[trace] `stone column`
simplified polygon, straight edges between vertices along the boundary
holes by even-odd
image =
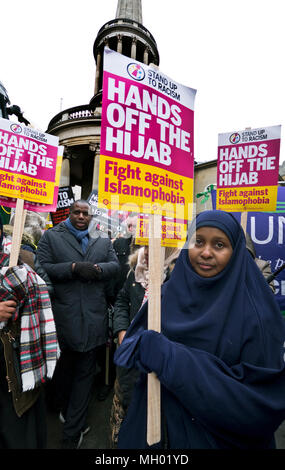
[[[68,186],[70,185],[70,160],[71,154],[68,147],[66,146],[65,145],[64,150],[60,176],[59,187]]]
[[[98,93],[99,89],[99,80],[100,76],[101,58],[101,52],[99,51],[97,55],[96,65],[95,82],[94,95],[96,95]]]
[[[148,65],[149,49],[148,47],[145,47],[143,59],[144,64]]]
[[[118,35],[117,38],[117,52],[122,54],[122,35]]]
[[[136,51],[137,39],[138,38],[134,37],[132,39],[131,53],[131,57],[132,59],[136,59]]]

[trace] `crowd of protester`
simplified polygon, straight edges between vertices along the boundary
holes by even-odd
[[[78,200],[71,206],[69,218],[35,236],[24,231],[17,267],[8,267],[13,227],[0,225],[1,242],[0,265],[1,280],[0,291],[0,449],[43,449],[47,447],[47,408],[55,409],[62,424],[61,449],[78,449],[93,423],[88,420],[88,410],[94,387],[94,381],[98,381],[98,399],[103,400],[112,392],[112,403],[109,420],[110,448],[146,448],[147,379],[149,373],[154,372],[161,384],[161,437],[155,448],[274,448],[274,433],[285,417],[285,376],[284,359],[285,324],[274,296],[274,283],[268,284],[266,278],[271,273],[269,264],[256,258],[253,242],[231,215],[222,211],[203,211],[190,225],[184,249],[164,248],[164,263],[161,269],[161,332],[148,330],[147,321],[149,286],[148,246],[138,244],[135,236],[136,216],[129,216],[125,222],[126,232],[115,238],[99,230],[90,230],[92,218],[88,201]],[[106,349],[110,353],[106,380]]]

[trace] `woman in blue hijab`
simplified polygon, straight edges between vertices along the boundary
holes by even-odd
[[[146,435],[147,407],[147,372],[155,372],[161,384],[162,438],[156,447],[175,449],[247,449],[261,449],[274,447],[274,433],[285,417],[285,323],[273,294],[246,248],[244,233],[236,219],[229,214],[221,211],[207,211],[198,215],[190,227],[188,245],[182,250],[170,279],[162,289],[161,308],[161,334],[147,329],[147,303],[143,306],[135,318],[115,356],[116,364],[125,368],[136,367],[142,372],[135,389],[128,413],[120,429],[118,448],[147,448]]]

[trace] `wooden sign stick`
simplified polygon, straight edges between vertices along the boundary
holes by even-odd
[[[244,231],[245,236],[246,235],[247,227],[247,220],[248,212],[242,212],[241,215],[241,225]]]
[[[161,257],[161,215],[150,214],[149,219],[149,289],[148,312],[148,328],[160,332],[161,330],[161,268],[162,264]],[[153,445],[161,440],[161,424],[160,383],[155,374],[151,372],[148,376],[147,405],[147,441],[148,445]],[[148,65],[157,70],[160,68],[156,65],[152,63]]]
[[[148,328],[159,332],[161,331],[161,264],[162,266],[161,256],[162,252],[161,247],[161,216],[152,214],[149,217],[149,290],[148,313]],[[148,445],[153,445],[161,440],[161,424],[160,383],[157,377],[153,372],[148,375],[147,402],[147,441]]]
[[[14,221],[12,240],[11,251],[10,256],[9,267],[15,266],[18,264],[18,260],[21,243],[23,230],[24,226],[23,220],[24,210],[24,199],[17,199],[16,209]]]

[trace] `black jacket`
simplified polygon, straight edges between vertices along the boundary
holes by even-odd
[[[123,286],[117,295],[117,297],[114,305],[113,320],[113,335],[116,336],[121,330],[127,330],[131,322],[141,307],[145,292],[145,288],[135,280],[135,271],[134,271],[137,259],[137,250],[129,259],[129,268],[130,268]],[[166,274],[165,282],[169,279],[176,260],[173,260],[168,267]]]
[[[132,320],[140,308],[145,294],[145,290],[141,284],[135,281],[135,274],[133,269],[131,269],[128,275],[123,287],[120,291],[118,295],[114,306],[113,323],[113,333],[115,337],[119,331],[123,330],[127,330]]]
[[[77,351],[87,351],[106,342],[108,330],[106,284],[119,271],[119,264],[109,238],[102,237],[99,232],[96,237],[90,239],[86,253],[84,254],[79,243],[62,222],[53,228],[46,231],[40,241],[38,246],[37,255],[40,263],[46,271],[54,287],[54,295],[52,302],[54,315],[59,341],[61,348],[67,348]],[[99,280],[89,281],[81,281],[72,271],[72,263],[80,262],[88,261],[101,267],[102,271]]]
[[[115,337],[121,330],[127,330],[132,320],[140,308],[144,297],[145,291],[144,287],[139,283],[135,281],[135,274],[133,269],[130,269],[123,287],[118,294],[114,307],[113,326],[113,333]],[[131,400],[134,385],[139,376],[139,372],[135,369],[125,369],[117,366],[116,371],[115,393],[117,397],[116,404],[123,407],[118,412],[120,416],[125,413]],[[116,417],[116,411],[114,408],[114,413]]]
[[[120,264],[120,268],[119,272],[112,282],[113,294],[114,301],[116,299],[118,294],[120,290],[123,286],[130,268],[128,263],[129,257],[131,253],[131,249],[132,237],[124,238],[126,237],[121,237],[113,240],[113,247],[115,251],[117,257]]]

